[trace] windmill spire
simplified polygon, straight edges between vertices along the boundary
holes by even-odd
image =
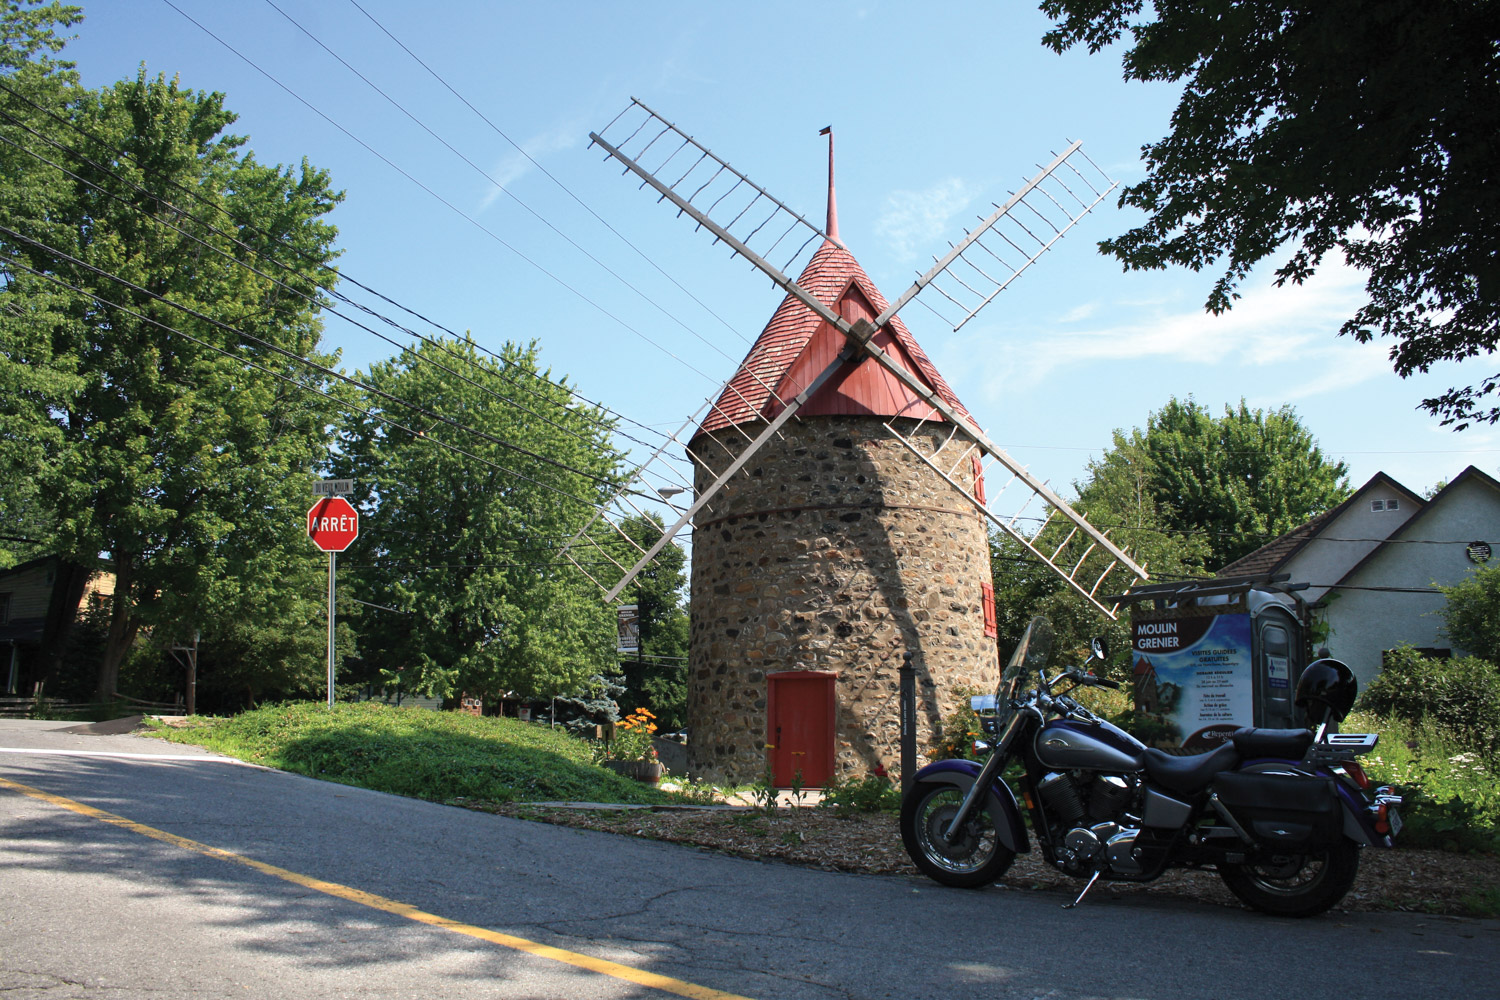
[[[831,125],[821,130],[819,134],[828,136],[829,144],[829,171],[827,209],[827,220],[825,230],[827,237],[836,242],[840,240],[838,229],[834,179],[834,145],[832,129]]]

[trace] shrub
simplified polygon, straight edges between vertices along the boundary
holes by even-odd
[[[1496,788],[1494,767],[1488,766],[1480,754],[1459,744],[1449,732],[1431,720],[1415,723],[1394,717],[1376,718],[1358,711],[1342,727],[1347,731],[1373,731],[1381,734],[1375,751],[1359,760],[1374,783],[1396,785],[1405,799],[1401,811],[1406,827],[1397,839],[1397,846],[1485,852],[1500,852],[1500,788]]]
[[[1440,588],[1447,598],[1443,613],[1448,637],[1458,646],[1491,663],[1500,663],[1500,564],[1489,567],[1478,567],[1459,583],[1453,586]]]
[[[839,815],[885,811],[890,812],[898,811],[901,803],[900,789],[892,783],[888,777],[874,774],[868,774],[859,779],[844,780],[832,779],[824,789],[821,807],[834,808]]]
[[[1492,663],[1473,657],[1445,660],[1427,659],[1408,646],[1389,653],[1382,672],[1371,682],[1360,701],[1360,707],[1383,717],[1396,717],[1416,724],[1430,719],[1467,749],[1480,752],[1493,761],[1500,760],[1500,670]]]
[[[976,693],[973,688],[961,687],[954,689],[953,695],[958,707],[942,718],[932,740],[931,749],[932,759],[977,759],[973,746],[973,741],[981,738],[980,718],[970,706],[970,696]]]

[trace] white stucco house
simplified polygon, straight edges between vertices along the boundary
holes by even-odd
[[[1383,653],[1405,643],[1443,655],[1467,655],[1444,635],[1440,612],[1445,599],[1435,587],[1456,584],[1500,547],[1500,482],[1471,465],[1426,501],[1385,474],[1377,474],[1345,502],[1220,570],[1225,577],[1289,572],[1292,582],[1307,582],[1303,598],[1319,607],[1331,630],[1327,643],[1330,654],[1350,664],[1363,687],[1380,671]]]

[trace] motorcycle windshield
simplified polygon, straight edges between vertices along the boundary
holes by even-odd
[[[1044,669],[1049,659],[1053,638],[1053,632],[1049,621],[1044,617],[1038,616],[1033,618],[1017,645],[1003,673],[996,695],[997,709],[1002,713],[1008,713],[1010,699],[1016,697],[1025,679]]]

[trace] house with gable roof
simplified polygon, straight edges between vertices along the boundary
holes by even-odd
[[[1435,587],[1457,584],[1500,544],[1500,482],[1471,465],[1431,498],[1425,500],[1382,472],[1377,474],[1345,502],[1220,570],[1224,577],[1288,572],[1293,583],[1308,583],[1302,597],[1319,608],[1331,631],[1327,643],[1330,654],[1350,664],[1363,687],[1380,671],[1383,655],[1405,643],[1440,655],[1467,655],[1442,634],[1444,597]]]

